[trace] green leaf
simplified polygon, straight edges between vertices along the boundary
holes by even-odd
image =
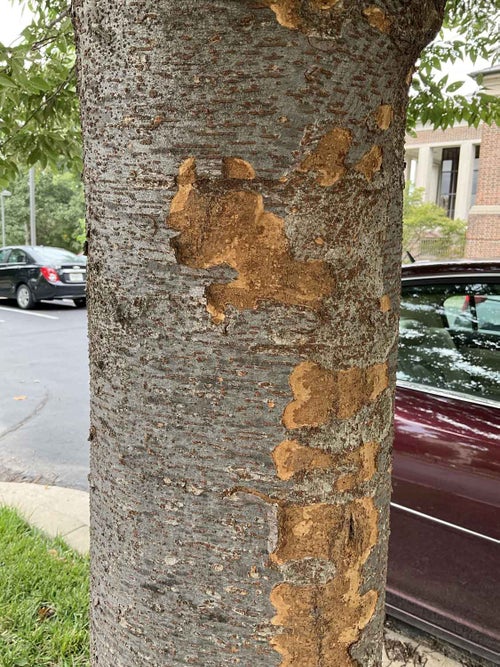
[[[38,147],[35,147],[29,154],[27,158],[27,165],[30,167],[34,165],[40,160],[42,159],[43,154]]]
[[[451,93],[455,92],[461,88],[464,84],[464,81],[458,81],[452,83],[448,85],[446,89],[447,93]]]
[[[30,76],[30,81],[32,85],[32,86],[41,91],[46,91],[49,87],[49,85],[46,79],[41,76],[34,75],[36,76]]]
[[[0,87],[15,88],[19,87],[15,80],[6,74],[0,72]]]

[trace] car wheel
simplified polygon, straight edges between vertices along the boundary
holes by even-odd
[[[17,304],[21,309],[26,310],[34,307],[35,303],[35,299],[34,299],[31,291],[26,284],[21,284],[17,289],[16,294],[16,298]]]
[[[75,298],[77,299],[73,299],[74,303],[74,305],[78,308],[82,308],[86,306],[86,298]]]

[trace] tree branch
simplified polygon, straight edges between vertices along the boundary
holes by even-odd
[[[67,76],[53,91],[28,117],[4,142],[0,144],[0,150],[3,150],[20,132],[24,130],[31,121],[36,115],[40,111],[48,105],[52,100],[56,98],[70,81],[75,72],[75,65],[69,71]]]

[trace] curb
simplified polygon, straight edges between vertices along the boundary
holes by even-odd
[[[0,504],[16,508],[26,520],[52,537],[61,536],[68,545],[80,553],[85,554],[89,552],[89,496],[87,492],[73,489],[18,482],[0,482]]]
[[[391,629],[386,629],[384,636],[384,645],[382,667],[462,667],[464,663],[458,662],[437,651],[423,637],[416,640]]]

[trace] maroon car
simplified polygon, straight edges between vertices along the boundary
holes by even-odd
[[[496,664],[500,664],[500,262],[457,262],[442,264],[413,264],[403,268],[400,339],[395,421],[395,442],[387,603],[388,613],[470,650]]]

